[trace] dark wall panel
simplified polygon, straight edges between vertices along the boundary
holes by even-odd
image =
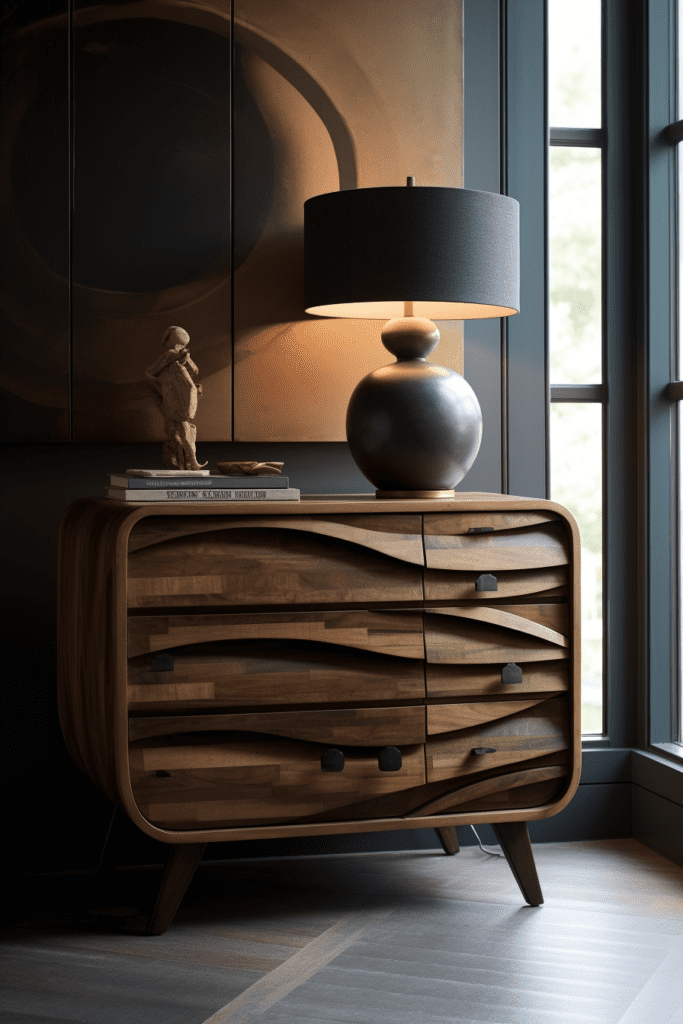
[[[520,202],[520,242],[521,252],[520,313],[508,318],[507,365],[507,395],[508,493],[539,497],[547,497],[548,386],[546,360],[546,278],[547,256],[545,215],[547,186],[546,175],[548,129],[545,90],[546,33],[544,0],[507,0],[506,35],[507,124],[504,192]]]
[[[66,441],[70,437],[69,408],[69,59],[66,0],[45,0],[41,2],[13,3],[6,8],[2,26],[1,80],[3,129],[0,144],[0,380],[0,436],[11,441]]]
[[[199,367],[204,390],[198,413],[200,432],[206,439],[231,440],[231,345],[230,312],[231,239],[230,184],[231,140],[231,53],[229,12],[217,17],[210,27],[157,17],[128,17],[109,18],[106,7],[77,4],[74,16],[73,73],[74,77],[73,340],[74,366],[74,439],[78,441],[147,441],[162,437],[163,424],[145,380],[145,370],[161,355],[161,340],[169,325],[180,325],[190,333],[192,357]]]
[[[666,799],[637,785],[633,785],[633,837],[683,867],[683,806]]]
[[[499,35],[500,0],[465,0],[464,9],[464,188],[500,193],[501,176],[500,45]],[[504,438],[501,384],[501,319],[464,321],[464,376],[476,392],[482,411],[482,444],[474,464],[457,490],[502,491]]]

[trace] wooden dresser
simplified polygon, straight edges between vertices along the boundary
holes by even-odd
[[[446,852],[457,852],[456,825],[492,823],[527,903],[542,903],[526,823],[561,811],[575,792],[580,773],[579,542],[576,524],[564,508],[549,501],[464,492],[452,500],[377,500],[372,496],[315,496],[294,503],[137,504],[84,498],[67,510],[60,534],[59,605],[59,700],[63,732],[74,759],[141,830],[174,847],[148,931],[157,935],[170,923],[207,841],[435,827]]]

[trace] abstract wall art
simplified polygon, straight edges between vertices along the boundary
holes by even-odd
[[[144,380],[144,370],[158,358],[165,329],[176,324],[188,331],[204,394],[197,415],[198,438],[205,441],[344,441],[344,413],[352,389],[363,375],[387,361],[376,322],[318,319],[303,313],[303,202],[312,195],[339,189],[401,184],[412,174],[420,185],[463,185],[462,0],[327,0],[144,0],[115,4],[34,0],[17,6],[2,52],[3,128],[0,153],[2,239],[0,243],[0,400],[4,438],[13,441],[154,441],[163,439],[163,422]],[[462,324],[443,324],[438,363],[462,371]]]

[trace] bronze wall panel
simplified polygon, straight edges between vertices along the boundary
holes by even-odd
[[[462,185],[462,0],[377,0],[337,0],[321,5],[314,0],[235,0],[234,46],[231,51],[231,0],[209,0],[201,5],[159,0],[104,5],[76,0],[73,9],[71,140],[69,118],[68,3],[64,0],[31,0],[18,6],[4,52],[4,118],[0,308],[0,387],[6,440],[162,442],[163,424],[143,375],[160,353],[163,333],[174,323],[187,329],[203,392],[196,418],[199,441],[345,440],[345,410],[350,392],[362,375],[390,360],[379,340],[380,323],[309,318],[303,313],[302,238],[303,200],[331,189],[403,183],[413,173],[419,185]],[[435,361],[462,371],[462,324],[445,326]],[[234,191],[236,215],[232,225],[231,132],[236,156]],[[231,296],[234,288],[234,375]],[[231,58],[234,62],[235,97],[231,96]]]
[[[338,189],[405,184],[406,175],[415,175],[418,185],[462,186],[462,7],[458,0],[376,0],[332,0],[323,6],[315,1],[270,3],[266,0],[235,0],[236,81],[235,96],[235,218],[239,226],[250,169],[247,141],[265,130],[270,138],[270,165],[258,193],[263,230],[248,253],[236,254],[234,286],[235,350],[235,439],[249,441],[345,441],[345,413],[352,389],[367,372],[392,360],[380,343],[380,322],[312,318],[304,314],[302,239],[304,201],[311,196]],[[452,323],[445,327],[433,361],[462,371],[462,325]]]

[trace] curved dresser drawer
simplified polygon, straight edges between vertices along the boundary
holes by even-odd
[[[420,515],[288,516],[213,517],[209,520],[193,517],[148,517],[133,527],[129,540],[127,596],[129,608],[321,604],[359,604],[383,602],[421,602],[423,554]]]
[[[236,827],[265,822],[301,821],[335,812],[354,819],[354,805],[425,785],[424,753],[425,715],[423,707],[404,707],[223,715],[133,719],[129,724],[131,740],[129,755],[132,789],[140,811],[152,824],[169,829]],[[380,754],[386,747],[400,748],[400,761],[389,770],[381,768]],[[323,767],[330,746],[340,760],[332,770]]]
[[[427,783],[517,765],[522,769],[525,761],[555,755],[562,763],[570,750],[571,734],[567,701],[563,696],[540,700],[484,702],[428,707],[426,753]]]
[[[128,705],[131,710],[152,710],[292,704],[326,704],[332,702],[387,701],[423,699],[425,692],[423,662],[414,657],[344,646],[335,641],[332,629],[329,638],[311,640],[254,638],[245,640],[235,639],[167,648],[161,653],[145,653],[128,660]]]
[[[425,564],[425,601],[462,600],[489,600],[493,598],[564,592],[569,581],[568,572],[570,561],[569,539],[564,523],[551,513],[491,513],[480,515],[461,513],[424,515]]]
[[[254,613],[211,613],[143,615],[128,615],[128,658],[148,653],[157,652],[184,645],[210,641],[264,639],[312,641],[355,648],[408,658],[423,659],[422,612],[398,611],[351,610],[337,611]]]
[[[565,606],[556,604],[538,605],[517,605],[461,606],[426,610],[424,619],[426,660],[428,664],[466,665],[534,662],[568,658],[570,642],[567,636],[557,628],[568,629]]]

